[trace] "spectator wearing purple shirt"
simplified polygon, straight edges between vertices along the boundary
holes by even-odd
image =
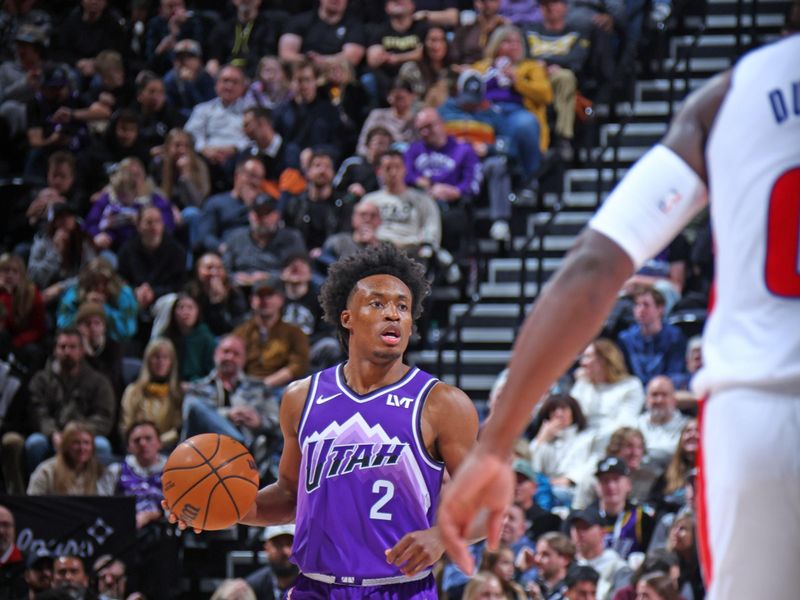
[[[154,205],[160,210],[166,231],[173,233],[175,226],[171,203],[153,191],[153,185],[146,177],[144,167],[139,159],[130,157],[121,161],[117,170],[111,177],[111,182],[109,187],[92,206],[85,220],[84,229],[91,237],[96,248],[100,251],[110,250],[116,252],[126,240],[133,236],[136,230],[135,225],[136,215],[143,205]]]
[[[501,0],[499,14],[507,19],[514,25],[519,25],[526,23],[540,22],[543,18],[539,8],[539,4],[537,0]]]
[[[443,247],[452,252],[459,252],[469,228],[466,209],[471,200],[480,193],[481,172],[478,158],[471,146],[447,135],[442,118],[434,108],[424,108],[416,116],[414,124],[420,140],[410,145],[405,155],[406,183],[424,190],[435,199],[442,213],[443,235]]]

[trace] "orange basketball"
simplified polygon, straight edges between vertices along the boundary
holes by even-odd
[[[162,475],[162,486],[164,497],[172,513],[187,523],[190,527],[207,530],[216,530],[228,528],[242,518],[254,503],[259,486],[259,476],[255,461],[247,449],[239,442],[227,436],[214,433],[209,433],[191,437],[176,447],[167,460]]]

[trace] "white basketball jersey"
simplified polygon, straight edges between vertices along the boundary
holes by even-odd
[[[694,387],[701,394],[731,387],[768,388],[800,395],[800,33],[745,55],[733,70],[730,88],[720,108],[706,147],[711,213],[715,244],[716,301],[704,334],[704,367],[695,379]]]

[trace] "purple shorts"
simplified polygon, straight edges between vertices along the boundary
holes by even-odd
[[[406,583],[391,584],[376,586],[352,586],[324,583],[309,579],[301,574],[296,581],[295,586],[288,591],[286,596],[287,600],[430,600],[437,600],[438,596],[433,574],[423,579]]]

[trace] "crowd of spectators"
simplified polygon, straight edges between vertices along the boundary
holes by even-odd
[[[6,228],[0,240],[0,360],[2,370],[2,481],[6,492],[18,494],[137,495],[136,524],[142,533],[166,526],[158,502],[162,457],[182,439],[208,430],[230,435],[251,447],[265,482],[272,477],[281,442],[277,420],[279,396],[289,383],[342,358],[334,330],[321,317],[317,294],[329,264],[364,247],[392,243],[425,265],[434,284],[459,285],[474,248],[474,207],[488,204],[492,238],[509,242],[513,190],[532,189],[552,165],[575,160],[576,129],[588,102],[608,102],[614,86],[631,73],[644,21],[664,22],[671,10],[669,1],[462,0],[304,1],[82,0],[78,3],[10,0],[0,9],[0,134],[8,141],[0,158]],[[696,444],[696,423],[678,412],[694,405],[686,382],[699,365],[698,347],[663,319],[670,309],[706,292],[707,268],[686,241],[674,244],[630,281],[607,336],[592,343],[581,358],[570,393],[553,394],[533,420],[518,470],[521,487],[499,552],[483,555],[482,573],[469,582],[446,565],[442,579],[449,597],[484,597],[477,588],[498,586],[505,598],[525,593],[542,598],[568,597],[577,588],[617,589],[629,583],[627,562],[658,538],[678,553],[683,588],[698,581],[691,554],[672,533],[691,494],[684,486]],[[63,581],[86,590],[91,569],[75,556],[29,556],[21,572],[32,594]],[[264,538],[272,572],[250,583],[259,599],[289,586],[293,573],[275,540],[290,533],[267,531]],[[109,559],[93,569],[107,574],[125,565]],[[701,226],[693,236],[700,247],[707,236]],[[125,575],[107,576],[109,589]],[[600,575],[571,567],[592,565]],[[582,512],[558,515],[569,506]]]

